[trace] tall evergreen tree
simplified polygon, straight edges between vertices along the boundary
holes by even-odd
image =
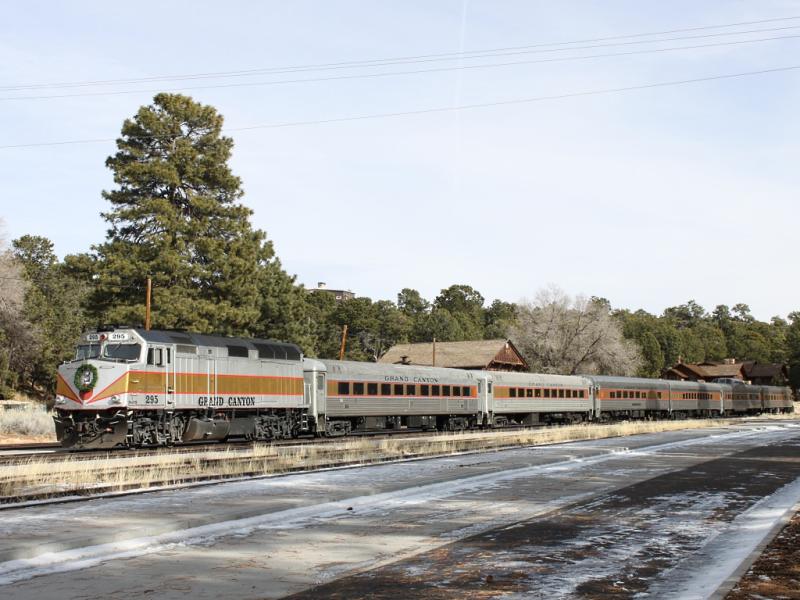
[[[476,290],[470,286],[457,284],[441,290],[441,294],[435,298],[433,305],[434,309],[445,310],[457,321],[461,339],[470,340],[479,340],[484,338],[484,297]]]
[[[243,194],[240,181],[227,165],[234,141],[221,135],[223,117],[213,108],[178,94],[157,94],[152,105],[141,107],[133,118],[125,120],[115,153],[105,163],[113,171],[116,188],[102,193],[112,206],[103,216],[110,225],[105,243],[94,247],[96,292],[93,299],[101,318],[109,322],[143,323],[145,284],[148,275],[153,279],[153,326],[230,334],[250,334],[261,315],[265,268],[274,259],[273,247],[262,231],[252,229],[249,221],[252,211],[238,202]]]

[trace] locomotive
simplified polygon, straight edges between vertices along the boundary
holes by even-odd
[[[486,371],[313,359],[305,357],[296,345],[270,340],[219,336],[118,326],[86,332],[77,345],[75,359],[58,367],[55,420],[58,440],[68,449],[161,446],[195,441],[240,439],[265,441],[303,436],[338,436],[356,432],[417,428],[425,430],[458,430],[501,426],[629,419],[740,415],[793,411],[790,388],[751,385],[735,381],[711,383],[600,376],[574,376]]]

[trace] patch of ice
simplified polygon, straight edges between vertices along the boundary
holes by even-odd
[[[673,569],[663,574],[661,583],[651,588],[649,596],[667,600],[703,600],[711,596],[758,546],[777,523],[800,502],[800,477],[773,494],[762,499],[738,516],[722,531],[712,536],[700,551],[676,565]]]

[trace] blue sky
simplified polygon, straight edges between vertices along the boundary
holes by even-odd
[[[414,287],[430,298],[452,282],[472,284],[488,299],[520,300],[553,283],[569,292],[608,297],[615,306],[659,311],[692,298],[710,309],[720,303],[748,302],[759,319],[800,309],[800,282],[796,276],[800,71],[604,95],[403,117],[234,132],[233,170],[242,178],[254,225],[267,231],[286,269],[308,286],[320,281],[372,297],[393,299],[402,287]],[[656,1],[370,0],[283,0],[268,2],[6,2],[0,10],[0,86],[146,77],[325,63],[534,45],[800,15],[800,1]],[[766,42],[646,54],[410,75],[303,83],[186,90],[194,99],[217,106],[230,128],[512,100],[800,65],[800,37]],[[105,236],[101,191],[113,185],[103,160],[114,150],[111,142],[0,150],[0,213],[10,239],[30,232],[52,238],[60,255],[86,250]],[[286,79],[286,74],[196,81],[170,81],[51,90],[0,90],[0,145],[116,137],[123,120],[152,99],[153,90]],[[700,31],[693,35],[797,26],[792,29],[734,36],[484,59],[483,64],[800,34],[800,20]],[[453,62],[333,71],[338,75],[458,65]],[[111,91],[127,94],[20,100],[9,97]],[[330,76],[330,71],[298,74],[302,77]]]

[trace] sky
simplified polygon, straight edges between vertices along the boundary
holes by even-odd
[[[800,15],[800,1],[484,0],[230,0],[226,2],[7,2],[0,7],[0,212],[9,240],[29,233],[50,237],[59,256],[86,251],[105,237],[101,191],[114,188],[104,163],[123,122],[159,91],[178,91],[219,109],[235,145],[230,166],[241,179],[254,226],[267,232],[285,269],[311,288],[320,281],[376,299],[393,299],[406,286],[432,298],[452,283],[472,284],[488,300],[520,301],[553,284],[569,293],[606,297],[613,306],[654,312],[693,299],[707,308],[745,302],[761,320],[800,309],[797,230],[800,69],[578,97],[573,94],[800,66]],[[18,87],[283,68],[284,72],[221,77],[22,89]],[[318,65],[421,56],[411,63],[319,69]],[[323,123],[318,121],[441,108],[437,112]],[[592,42],[583,41],[692,28],[697,30]],[[86,140],[99,142],[7,148],[2,146]],[[488,50],[501,55],[478,58],[453,53]],[[781,20],[729,27],[713,27],[769,19]],[[489,107],[455,110],[458,106],[498,103]],[[285,70],[310,64],[315,70]]]

